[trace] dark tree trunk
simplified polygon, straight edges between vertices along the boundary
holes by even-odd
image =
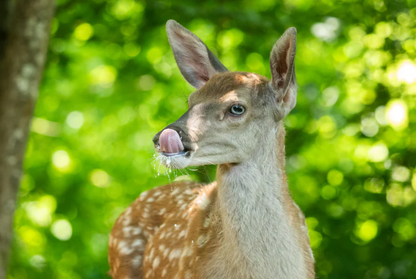
[[[0,279],[5,279],[10,249],[13,233],[13,220],[16,201],[22,170],[22,163],[26,147],[30,123],[38,93],[38,88],[42,73],[45,60],[47,47],[50,31],[50,23],[54,12],[55,0],[0,0],[0,7]]]

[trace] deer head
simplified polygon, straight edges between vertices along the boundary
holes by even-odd
[[[297,90],[294,63],[296,48],[296,29],[292,27],[287,30],[276,43],[272,49],[270,58],[271,80],[258,74],[245,72],[230,72],[197,36],[173,20],[169,20],[166,27],[170,45],[173,51],[176,62],[183,76],[196,90],[190,95],[188,100],[189,108],[177,121],[171,124],[155,135],[153,141],[163,164],[172,168],[183,168],[189,166],[212,164],[238,164],[248,160],[258,149],[259,145],[264,144],[264,139],[275,135],[281,121],[295,106]]]

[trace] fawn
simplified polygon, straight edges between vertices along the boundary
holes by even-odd
[[[189,96],[189,110],[175,122],[156,134],[153,140],[163,164],[171,168],[181,168],[198,165],[217,164],[216,182],[206,185],[190,182],[177,182],[144,192],[117,220],[112,230],[109,243],[110,275],[116,279],[134,278],[201,279],[236,279],[315,278],[314,261],[304,216],[289,194],[285,171],[285,132],[282,120],[295,106],[297,91],[294,63],[296,48],[296,28],[290,28],[282,35],[273,48],[270,56],[271,80],[257,74],[245,72],[229,72],[197,36],[173,20],[169,20],[166,27],[169,41],[182,76],[197,90]]]

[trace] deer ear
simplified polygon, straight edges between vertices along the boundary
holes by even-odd
[[[270,60],[271,74],[272,75],[271,86],[276,93],[278,103],[281,104],[284,110],[283,117],[284,117],[295,107],[297,90],[294,61],[296,52],[296,35],[297,33],[296,28],[292,27],[285,31],[285,33],[281,36],[272,49]]]
[[[172,49],[175,59],[180,70],[185,79],[194,87],[197,89],[201,88],[211,77],[221,72],[225,72],[228,70],[222,64],[199,38],[194,34],[173,20],[168,20],[166,27],[169,43]]]

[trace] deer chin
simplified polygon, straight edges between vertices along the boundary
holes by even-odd
[[[173,153],[159,152],[159,157],[158,157],[161,163],[165,166],[172,169],[179,169],[187,167],[190,164],[191,160],[191,155],[192,157],[191,151],[187,151],[185,150],[177,153]]]

